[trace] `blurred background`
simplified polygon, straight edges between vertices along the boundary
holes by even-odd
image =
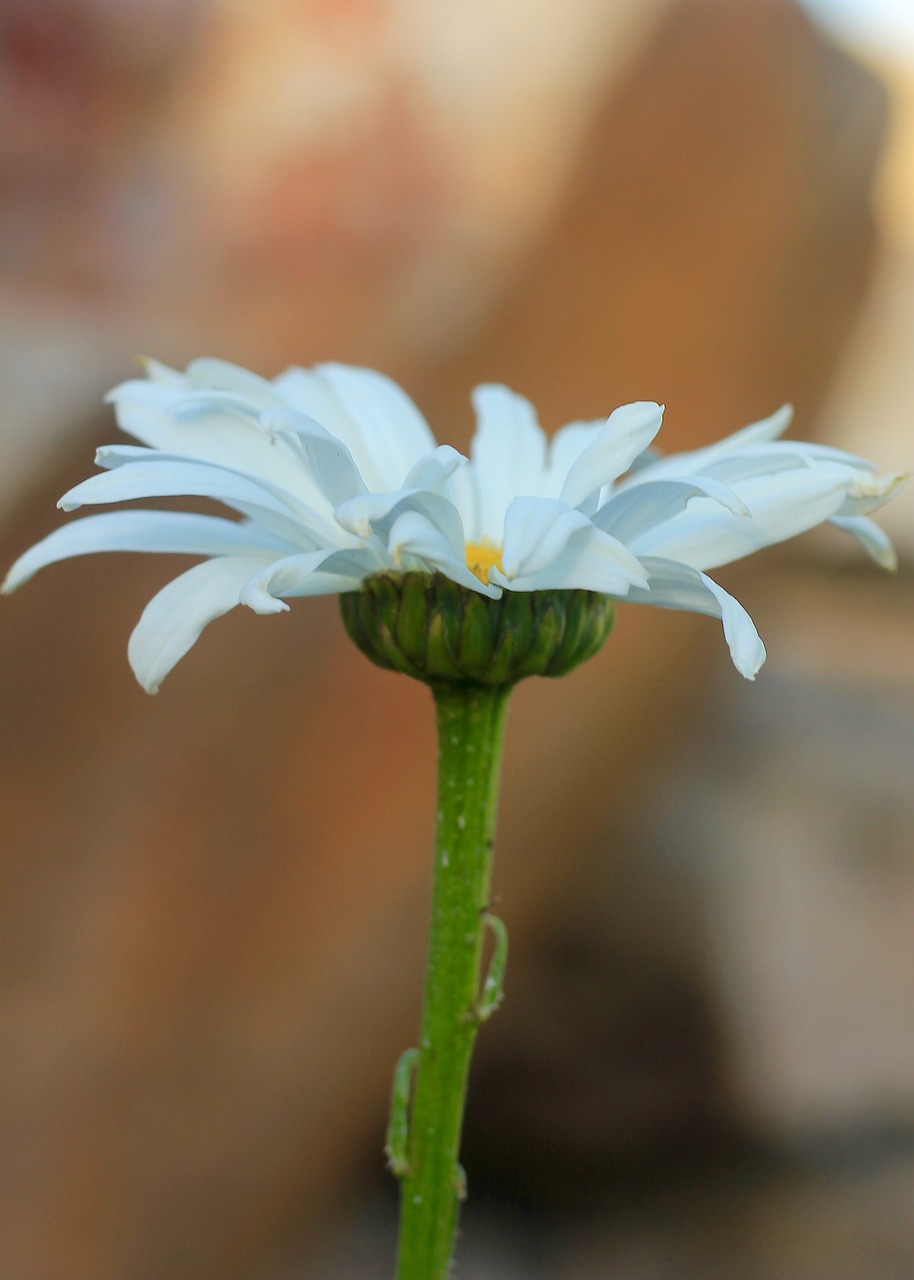
[[[0,531],[4,564],[57,524],[56,497],[90,472],[93,446],[117,438],[100,398],[142,352],[178,364],[212,353],[269,373],[330,358],[378,366],[405,385],[444,441],[467,443],[473,385],[502,380],[533,399],[548,430],[639,397],[666,402],[665,448],[704,443],[793,401],[798,433],[858,450],[888,468],[911,466],[914,383],[914,10],[891,0],[462,0],[2,0],[0,26]],[[460,1273],[482,1279],[908,1280],[914,1267],[914,598],[914,507],[905,493],[883,515],[901,553],[898,576],[883,576],[831,530],[720,574],[754,616],[771,655],[755,686],[738,679],[714,622],[622,606],[604,653],[566,680],[522,685],[512,707],[495,881],[513,947],[505,1006],[479,1039],[465,1149],[470,1187],[460,1242]],[[212,627],[153,700],[137,689],[126,663],[126,638],[147,599],[178,569],[156,557],[98,557],[51,568],[1,608],[0,1280],[365,1280],[393,1272],[395,1190],[381,1157],[391,1065],[417,1032],[434,802],[433,721],[426,691],[369,666],[344,639],[334,600],[303,602],[281,620],[236,612]]]

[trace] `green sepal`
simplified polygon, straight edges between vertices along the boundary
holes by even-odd
[[[492,613],[489,598],[468,591],[463,607],[458,654],[459,669],[471,679],[488,680],[492,664],[494,647],[494,633]]]
[[[428,610],[426,585],[421,575],[408,574],[404,576],[400,596],[399,608],[396,614],[396,639],[403,654],[413,663],[424,665],[427,647]]]

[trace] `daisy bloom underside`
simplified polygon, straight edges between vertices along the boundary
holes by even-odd
[[[80,554],[105,551],[181,552],[202,559],[151,599],[129,641],[129,660],[141,685],[152,693],[210,622],[240,604],[262,614],[283,612],[294,597],[359,591],[365,580],[379,574],[441,574],[465,590],[497,600],[504,592],[589,591],[615,599],[703,613],[720,619],[735,667],[751,680],[766,654],[747,612],[706,572],[827,521],[852,534],[881,566],[894,566],[892,543],[869,517],[903,483],[903,475],[878,476],[872,464],[839,450],[780,439],[790,420],[789,408],[700,450],[663,457],[650,448],[661,424],[662,408],[646,401],[622,406],[604,420],[570,423],[548,441],[529,402],[501,385],[483,385],[472,394],[478,423],[468,459],[437,441],[417,408],[401,389],[380,373],[336,364],[290,369],[271,381],[217,359],[200,359],[181,372],[148,361],[145,378],[125,382],[109,394],[120,427],[138,443],[106,446],[97,453],[98,473],[63,495],[62,510],[172,496],[213,498],[228,509],[227,517],[144,509],[91,514],[58,529],[19,558],[2,587],[8,593],[50,563]]]

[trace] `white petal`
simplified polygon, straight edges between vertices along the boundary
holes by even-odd
[[[511,504],[505,519],[502,570],[492,569],[492,581],[516,590],[533,590],[557,588],[577,588],[624,594],[631,583],[646,584],[646,576],[637,560],[628,549],[608,534],[596,528],[587,517],[556,499],[518,498]]]
[[[765,660],[765,648],[749,615],[733,597],[706,575],[685,565],[653,557],[644,557],[643,563],[650,576],[649,590],[633,587],[626,598],[632,602],[701,613],[722,619],[724,632],[734,665],[743,676],[752,681]]]
[[[218,556],[247,551],[273,550],[274,555],[282,555],[289,548],[258,526],[201,514],[132,510],[88,516],[72,522],[56,530],[21,556],[11,568],[2,587],[3,592],[12,592],[45,566],[78,555],[113,551],[177,553]]]
[[[732,489],[708,477],[685,477],[646,483],[635,487],[620,489],[593,516],[594,524],[623,542],[629,542],[640,534],[682,512],[695,497],[707,497],[735,515],[748,516],[749,510],[742,500]]]
[[[189,384],[193,387],[228,391],[265,408],[281,405],[282,399],[272,382],[244,368],[218,358],[204,357],[193,360],[187,367],[186,377]]]
[[[442,491],[448,480],[458,469],[466,466],[468,460],[450,445],[440,445],[432,452],[419,460],[406,475],[402,485],[403,490],[418,489]]]
[[[171,582],[149,602],[130,638],[127,654],[132,668],[141,685],[150,693],[155,693],[166,675],[194,644],[207,624],[239,604],[240,591],[248,577],[261,566],[269,562],[270,555],[221,557],[198,564]]]
[[[185,375],[179,371],[172,368],[150,357],[140,357],[139,362],[143,368],[149,381],[179,386],[185,384]]]
[[[498,544],[507,508],[516,496],[540,494],[544,482],[547,440],[539,425],[532,405],[523,397],[500,385],[484,384],[475,389],[472,397],[477,417],[477,425],[471,446],[471,464],[465,476],[471,481],[475,499],[474,510],[464,513],[468,541],[477,542],[487,539]]]
[[[876,563],[886,570],[893,571],[897,569],[897,555],[891,540],[885,532],[874,522],[863,516],[832,516],[829,522],[852,535]]]
[[[569,470],[578,457],[594,442],[606,424],[606,418],[595,421],[575,421],[560,428],[551,439],[548,450],[547,469],[548,486],[543,496],[558,497]]]
[[[452,544],[431,521],[416,511],[409,510],[399,516],[389,534],[388,549],[397,567],[407,571],[415,568],[441,572],[455,582],[490,598],[497,598],[502,594],[499,587],[483,583],[470,571],[463,554],[457,552]]]
[[[659,556],[685,563],[699,569],[707,569],[722,565],[812,528],[836,513],[843,503],[848,484],[848,468],[833,465],[824,465],[755,478],[736,489],[752,513],[749,517],[735,516],[709,500],[697,499],[680,515],[632,540],[631,548],[639,556]]]
[[[786,405],[771,416],[742,429],[711,445],[690,451],[634,461],[631,474],[619,486],[635,485],[648,478],[652,480],[709,474],[728,483],[733,483],[734,477],[726,468],[727,459],[747,453],[753,454],[762,446],[778,438],[788,426],[792,417],[792,406]],[[796,454],[804,447],[795,442],[786,442],[778,447]]]
[[[663,407],[651,402],[637,402],[615,409],[593,440],[570,466],[559,495],[569,506],[576,507],[584,503],[606,485],[628,470],[632,463],[651,443],[661,426]]]

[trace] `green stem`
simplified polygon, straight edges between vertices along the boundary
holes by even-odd
[[[471,1053],[479,1023],[498,1005],[506,939],[500,921],[495,928],[497,961],[482,992],[481,975],[484,935],[487,927],[493,841],[505,720],[510,686],[452,685],[435,687],[439,750],[439,787],[432,915],[423,1011],[408,1127],[405,1164],[402,1169],[401,1214],[397,1280],[443,1280],[448,1274],[457,1222],[458,1204],[464,1193],[463,1174],[457,1162]]]

